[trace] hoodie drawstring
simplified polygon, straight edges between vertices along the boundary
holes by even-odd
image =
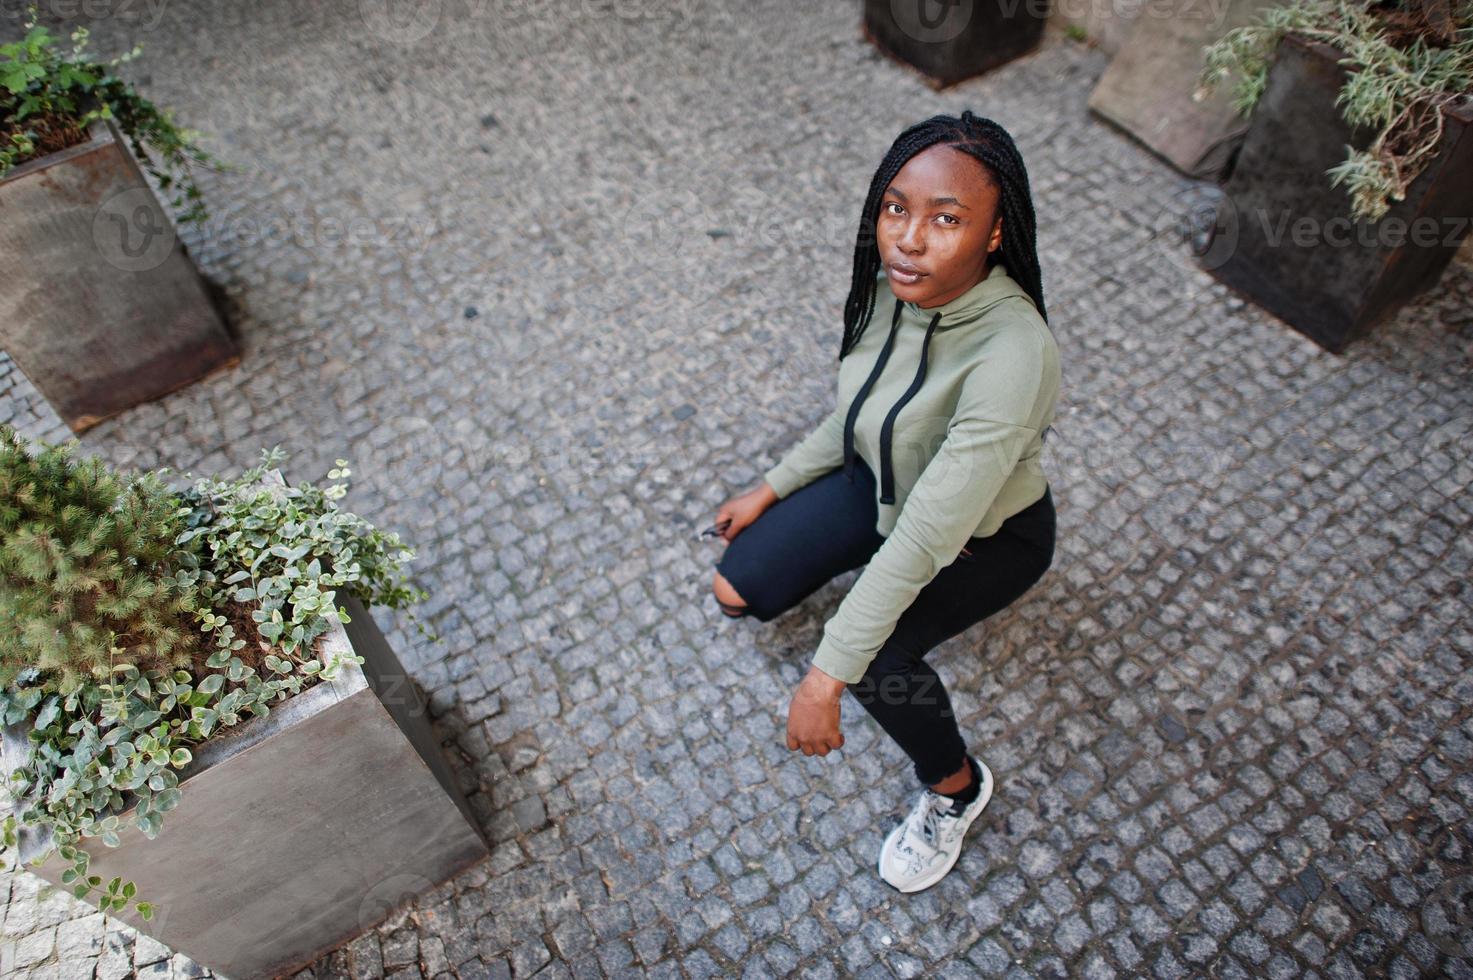
[[[925,377],[928,347],[933,333],[942,317],[938,311],[933,317],[924,337],[916,376],[907,390],[891,408],[882,425],[880,439],[880,470],[881,504],[895,503],[892,465],[891,436],[895,419],[899,412],[921,387]],[[844,473],[852,484],[855,454],[854,441],[854,427],[862,404],[882,372],[891,352],[898,329],[903,305],[898,299],[895,304],[890,331],[874,367],[852,402],[846,417],[843,442],[844,452]]]
[[[889,334],[870,374],[856,395],[849,409],[846,417],[843,442],[845,474],[851,485],[854,481],[853,472],[855,455],[854,442],[854,427],[861,406],[876,381],[880,375],[892,349],[899,323],[902,309],[901,301],[896,300]]]
[[[928,347],[933,333],[943,315],[938,312],[933,317],[924,338],[919,358],[917,373],[910,386],[891,408],[882,425],[880,437],[881,471],[880,503],[890,505],[895,503],[892,458],[892,432],[895,419],[899,412],[916,393],[923,384],[926,372]]]

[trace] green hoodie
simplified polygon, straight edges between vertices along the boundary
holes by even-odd
[[[879,273],[873,316],[856,346],[839,363],[836,408],[763,476],[780,499],[841,465],[850,473],[856,453],[877,476],[877,530],[885,538],[827,624],[812,662],[824,672],[849,684],[858,682],[904,612],[924,586],[957,557],[969,538],[993,535],[1004,520],[1040,499],[1048,486],[1040,464],[1043,434],[1053,421],[1060,382],[1060,361],[1055,339],[1027,293],[998,262],[986,278],[952,301],[930,309],[897,302],[884,271]]]

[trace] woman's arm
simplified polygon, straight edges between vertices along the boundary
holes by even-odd
[[[764,478],[781,499],[843,463],[843,432],[845,415],[836,407],[804,438],[787,452],[778,463],[764,473]]]

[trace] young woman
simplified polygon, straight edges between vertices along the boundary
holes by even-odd
[[[840,573],[866,566],[834,614],[788,710],[788,749],[821,755],[841,746],[840,700],[846,688],[908,755],[923,789],[910,815],[889,834],[878,857],[879,875],[902,892],[920,891],[940,880],[958,859],[963,836],[991,797],[990,770],[967,752],[943,684],[923,658],[935,646],[1005,607],[1026,592],[1053,563],[1055,520],[1050,488],[1039,464],[1044,434],[1054,418],[1060,375],[1058,350],[1046,322],[1028,177],[1014,142],[1002,126],[964,110],[960,117],[938,115],[902,131],[875,172],[861,217],[839,358],[836,407],[749,491],[722,504],[716,522],[727,542],[712,588],[724,613],[771,621]]]

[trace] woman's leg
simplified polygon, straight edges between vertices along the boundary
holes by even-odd
[[[738,605],[730,595],[716,597],[726,615],[740,614],[744,603],[745,611],[766,623],[791,608],[837,575],[865,564],[885,540],[876,530],[877,514],[875,476],[862,459],[858,459],[852,484],[838,467],[778,501],[730,541],[715,567],[743,603]]]
[[[966,750],[943,682],[923,657],[935,646],[1011,604],[1038,581],[1051,564],[1054,550],[1054,514],[1050,492],[1044,498],[1005,522],[994,535],[969,540],[970,557],[963,555],[946,567],[916,596],[860,681],[848,689],[912,760],[918,780],[932,787],[966,767]]]

